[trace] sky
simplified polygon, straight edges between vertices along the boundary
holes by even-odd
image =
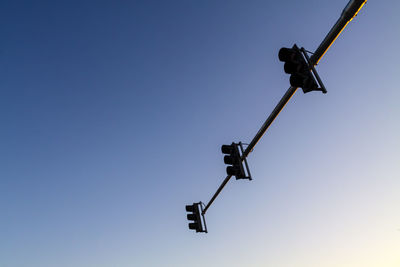
[[[400,267],[400,95],[398,78],[400,71],[400,33],[399,0],[368,1],[316,66],[329,93],[297,91],[248,158],[253,180],[231,180],[206,214],[208,234],[196,233],[188,229],[184,205],[199,201],[207,203],[225,176],[225,167],[219,146],[236,141],[249,142],[288,88],[289,78],[277,56],[280,47],[290,47],[295,43],[311,51],[315,50],[339,17],[348,0],[216,1],[1,1],[0,10],[0,267],[181,266],[321,267]]]

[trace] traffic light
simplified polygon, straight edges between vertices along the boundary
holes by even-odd
[[[203,217],[204,223],[204,229],[202,223],[201,216],[203,216],[202,214],[201,213],[201,202],[197,203],[193,203],[193,205],[186,205],[186,211],[190,213],[188,214],[187,215],[187,219],[189,220],[189,224],[188,225],[190,230],[196,230],[196,232],[207,232],[205,225],[205,222],[204,217]]]
[[[323,91],[325,94],[325,88],[320,88],[311,71],[312,67],[304,57],[302,51],[295,45],[291,48],[286,48],[284,47],[280,49],[278,54],[279,60],[285,62],[284,67],[284,71],[289,74],[291,74],[290,78],[290,82],[291,86],[296,87],[301,87],[304,93],[312,91]]]
[[[239,151],[238,144],[234,143],[230,144],[232,145],[222,145],[221,150],[223,154],[228,154],[224,156],[224,163],[232,166],[227,166],[226,171],[228,175],[236,176],[236,179],[243,179],[247,178],[243,166],[241,158]]]

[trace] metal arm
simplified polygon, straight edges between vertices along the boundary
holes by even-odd
[[[310,59],[311,65],[316,65],[320,60],[339,35],[347,25],[357,14],[362,7],[368,0],[350,0],[342,12],[340,17],[338,20],[321,43]],[[251,142],[243,153],[243,157],[245,158],[251,153],[255,146],[265,133],[269,127],[275,119],[286,104],[294,94],[298,88],[290,87],[286,92],[254,137]],[[213,196],[204,209],[202,213],[204,215],[208,209],[222,190],[229,180],[230,180],[231,176],[227,176],[222,183]]]
[[[331,29],[312,56],[310,60],[315,65],[317,64],[329,48],[344,29],[351,20],[356,16],[359,11],[368,0],[350,0],[342,12],[340,17],[335,24]]]

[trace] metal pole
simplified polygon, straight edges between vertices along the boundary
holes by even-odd
[[[357,14],[362,7],[368,0],[350,0],[342,12],[340,17],[324,39],[319,46],[310,59],[311,63],[315,66],[317,64],[329,48],[346,26]],[[251,153],[255,146],[265,133],[269,127],[289,100],[293,96],[297,89],[294,87],[290,87],[286,92],[274,109],[252,140],[244,152],[243,157],[245,158]],[[227,176],[224,180],[211,199],[204,209],[202,214],[204,215],[208,209],[222,190],[229,180],[230,180],[231,176]]]
[[[311,55],[310,61],[315,65],[317,64],[329,48],[340,34],[351,20],[356,16],[359,11],[368,0],[350,0],[349,2],[343,10],[340,17],[321,43],[312,56]]]
[[[229,175],[224,179],[224,180],[213,196],[204,209],[202,213],[204,215],[213,202],[219,194],[230,179],[233,176]]]
[[[294,87],[290,87],[286,92],[264,123],[254,137],[250,144],[249,144],[244,152],[244,157],[247,157],[261,138],[272,123],[286,104],[294,94],[298,88]]]
[[[257,143],[261,138],[277,116],[296,91],[298,89],[294,87],[290,87],[269,116],[260,129],[246,149],[243,154],[243,158],[247,157]],[[228,175],[224,180],[215,193],[204,209],[202,214],[204,215],[208,209],[225,186],[232,176]]]
[[[350,0],[342,12],[341,16],[326,36],[310,59],[311,63],[315,66],[346,26],[357,14],[367,0]],[[291,97],[295,92],[297,88],[290,87],[277,105],[260,129],[244,152],[244,156],[247,157],[264,134],[268,128]]]

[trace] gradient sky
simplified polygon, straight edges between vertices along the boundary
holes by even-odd
[[[181,1],[3,1],[0,5],[0,255],[0,267],[198,266],[349,267],[400,267],[400,93],[398,80],[400,73],[400,0],[369,1],[319,63],[318,69],[329,94],[298,91],[248,158],[254,181],[231,181],[207,213],[208,234],[197,234],[187,228],[185,205],[197,201],[207,202],[225,177],[225,168],[219,146],[236,141],[249,142],[289,86],[288,78],[277,56],[279,48],[296,44],[314,51],[339,17],[348,0],[214,1],[185,0]]]

